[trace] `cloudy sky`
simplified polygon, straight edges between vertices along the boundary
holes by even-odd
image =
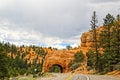
[[[111,13],[111,14],[115,15],[120,13],[120,0],[0,0],[0,41],[3,41],[13,43],[17,45],[23,45],[21,44],[28,45],[47,46],[47,47],[50,46],[58,48],[65,48],[66,45],[70,45],[73,47],[78,46],[80,43],[80,37],[82,33],[88,31],[90,28],[90,22],[93,11],[96,11],[98,16],[99,21],[98,25],[102,25],[103,19],[107,13]]]

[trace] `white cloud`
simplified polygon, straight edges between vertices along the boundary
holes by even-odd
[[[21,25],[27,29],[35,29],[36,31],[38,30],[42,33],[51,36],[55,36],[63,38],[66,38],[77,35],[81,32],[76,32],[76,29],[85,27],[87,26],[83,26],[82,20],[84,20],[88,17],[84,16],[84,10],[82,13],[81,11],[85,9],[88,10],[86,6],[79,6],[83,4],[83,1],[74,0],[33,0],[17,0],[17,1],[15,0],[13,5],[6,8],[2,11],[1,16],[6,18],[12,21],[16,24],[17,24]],[[50,29],[47,29],[48,28]],[[67,35],[64,35],[65,34]]]
[[[46,36],[41,33],[37,33],[33,31],[26,31],[22,29],[18,28],[20,29],[15,30],[10,28],[9,26],[13,24],[7,21],[8,20],[4,20],[0,22],[1,29],[0,32],[0,40],[1,38],[0,42],[1,41],[9,42],[15,44],[19,46],[24,44],[25,45],[36,45],[40,46],[39,45],[44,47],[47,46],[45,47],[50,47],[50,46],[55,48],[58,47],[56,48],[61,49],[66,48],[65,44],[64,46],[60,44],[66,43],[69,43],[69,45],[72,41],[72,43],[75,42],[70,39],[69,40],[65,39],[67,40],[64,39],[61,39],[57,37],[50,37]],[[17,24],[16,26],[18,26]]]
[[[113,3],[112,0],[111,1],[107,1],[107,3],[104,3],[104,0],[103,1],[103,3],[97,2],[99,3],[89,3],[90,8],[91,6],[91,12],[93,10],[97,12],[97,14],[99,21],[99,25],[102,25],[103,21],[103,18],[109,13],[113,15],[114,15],[115,18],[116,16],[116,15],[120,13],[119,6],[120,8],[120,1],[115,0],[117,1],[113,0]]]
[[[120,0],[91,0],[92,2],[97,3],[113,3],[120,2]]]
[[[31,44],[47,46],[51,46],[61,48],[62,48],[66,47],[60,44],[66,43],[70,44],[72,46],[78,46],[80,43],[80,39],[81,33],[90,29],[90,22],[91,16],[93,11],[97,11],[97,13],[99,20],[99,24],[97,25],[102,25],[102,18],[108,13],[115,15],[119,13],[120,13],[119,7],[120,3],[118,0],[115,1],[111,0],[110,1],[106,0],[99,1],[93,0],[0,0],[0,40],[3,41],[9,41],[16,44],[20,45],[24,44],[28,45]]]
[[[14,1],[12,0],[0,0],[0,9],[2,9],[6,7],[12,3]]]

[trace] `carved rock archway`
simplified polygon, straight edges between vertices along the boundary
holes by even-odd
[[[63,67],[62,66],[58,64],[55,64],[51,66],[49,70],[51,71],[49,72],[54,72],[61,73],[63,72]],[[56,70],[57,68],[57,72]],[[52,70],[53,70],[54,71],[52,71]]]
[[[74,53],[72,53],[65,51],[53,51],[55,52],[48,53],[45,58],[45,60],[43,66],[42,72],[50,72],[50,68],[54,65],[56,64],[61,66],[62,68],[62,72],[64,73],[65,72],[69,72],[70,71],[69,64],[71,61],[72,60],[74,59]]]

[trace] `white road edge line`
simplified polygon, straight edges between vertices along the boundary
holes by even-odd
[[[85,75],[87,79],[87,80],[91,80],[90,79],[87,75]]]
[[[90,80],[89,76],[83,74],[81,74],[87,78],[87,80]]]

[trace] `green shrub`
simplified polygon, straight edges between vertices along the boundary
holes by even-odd
[[[26,69],[21,69],[19,73],[21,74],[19,75],[24,75],[26,73]]]
[[[77,69],[81,64],[82,63],[75,63],[69,67],[71,68],[69,69],[73,70]]]
[[[120,70],[120,61],[118,64],[114,65],[113,69],[116,70]]]
[[[78,51],[75,55],[74,58],[75,56],[75,62],[82,62],[84,59],[84,55],[82,51]]]
[[[95,68],[96,56],[96,54],[91,50],[86,53],[87,59],[87,65],[92,68]]]
[[[74,56],[74,60],[69,63],[70,69],[73,70],[77,69],[81,64],[81,63],[84,59],[84,55],[82,51],[78,51]]]

